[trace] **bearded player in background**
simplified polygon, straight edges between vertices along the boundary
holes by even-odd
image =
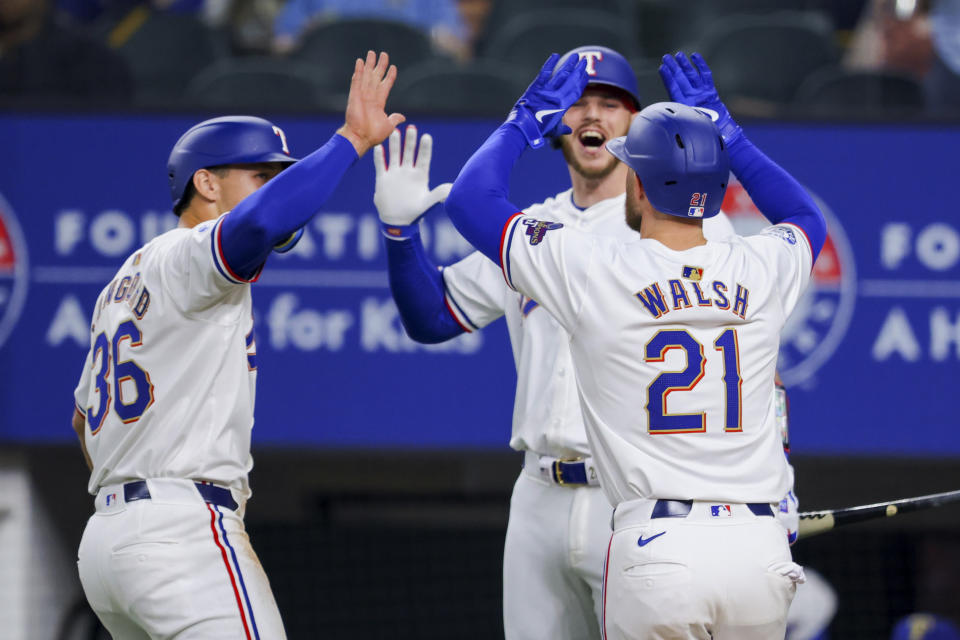
[[[588,444],[576,390],[567,332],[539,304],[508,287],[498,267],[478,251],[439,271],[426,256],[419,235],[417,219],[446,196],[449,185],[428,189],[432,137],[424,134],[415,160],[416,129],[407,127],[402,155],[399,131],[390,136],[388,161],[381,146],[374,150],[377,179],[375,200],[386,240],[391,288],[408,334],[417,341],[434,344],[483,327],[505,315],[518,376],[510,447],[524,453],[524,464],[514,486],[504,549],[503,582],[504,629],[506,640],[599,640],[603,560],[610,534],[610,505],[602,491]],[[620,237],[635,234],[624,222],[626,167],[604,149],[607,140],[626,134],[640,103],[635,74],[624,56],[604,46],[583,46],[567,52],[558,65],[575,56],[587,62],[588,86],[562,119],[570,133],[552,138],[567,162],[572,188],[524,211],[533,217],[552,220],[598,235]],[[723,214],[705,221],[706,237],[719,240],[735,233]]]

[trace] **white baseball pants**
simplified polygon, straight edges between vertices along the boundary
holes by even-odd
[[[96,500],[97,511],[87,523],[78,552],[78,569],[83,589],[90,605],[115,640],[238,640],[285,639],[281,618],[265,574],[251,546],[241,517],[230,509],[205,503],[189,480],[148,480],[151,498],[124,503],[122,485],[101,488]]]
[[[603,562],[610,534],[612,507],[598,486],[565,487],[549,483],[526,472],[521,472],[513,491],[504,551],[503,581],[504,599],[503,609],[505,640],[599,640]]]
[[[603,625],[606,640],[767,640],[784,637],[788,610],[796,589],[795,583],[803,579],[802,569],[792,561],[785,531],[773,516],[757,516],[743,504],[722,505],[695,501],[686,517],[650,518],[655,500],[637,500],[619,505],[615,517],[615,529],[610,541],[605,575]]]

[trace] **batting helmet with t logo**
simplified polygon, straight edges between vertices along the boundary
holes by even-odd
[[[575,55],[587,61],[586,71],[588,78],[588,86],[595,85],[601,85],[613,87],[620,90],[626,94],[635,109],[640,110],[641,102],[638,93],[638,85],[636,76],[631,66],[624,56],[610,48],[597,45],[589,45],[576,48],[564,54],[558,62],[556,68],[560,68],[570,56]]]
[[[265,119],[249,116],[225,116],[204,121],[195,125],[182,135],[171,151],[167,166],[173,204],[175,211],[195,172],[200,169],[233,164],[247,164],[269,162],[295,163],[298,159],[291,156],[284,131]]]

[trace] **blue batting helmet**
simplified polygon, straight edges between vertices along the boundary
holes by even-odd
[[[707,111],[677,103],[665,102],[647,106],[634,118],[627,135],[607,141],[606,149],[636,172],[652,205],[659,211],[681,217],[710,218],[718,213],[727,187],[730,168],[729,156],[718,129]]]
[[[589,45],[576,48],[566,53],[560,58],[556,68],[560,68],[570,56],[576,55],[587,61],[586,71],[588,76],[588,85],[606,85],[619,89],[629,95],[636,109],[640,109],[641,103],[638,93],[638,85],[636,76],[631,66],[624,56],[610,48],[596,45]]]
[[[195,125],[182,135],[171,151],[167,166],[173,204],[176,209],[195,173],[199,169],[231,164],[245,164],[269,162],[281,162],[292,164],[299,159],[290,156],[285,134],[281,129],[265,119],[249,116],[226,116],[207,120]]]

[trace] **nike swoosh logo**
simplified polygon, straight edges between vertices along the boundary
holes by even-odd
[[[563,109],[546,109],[535,112],[535,116],[536,120],[542,123],[543,122],[543,118],[549,115],[563,111]]]
[[[641,536],[638,540],[638,546],[642,547],[646,545],[657,538],[665,534],[665,531],[645,539]]]
[[[717,122],[719,118],[719,114],[714,110],[703,107],[696,107],[696,109],[704,113],[710,117],[712,121]]]

